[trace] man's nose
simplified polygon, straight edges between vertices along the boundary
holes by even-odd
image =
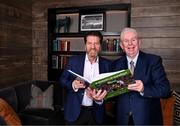
[[[91,48],[95,48],[95,44],[93,44],[92,43]]]
[[[128,45],[132,45],[132,41],[128,41]]]

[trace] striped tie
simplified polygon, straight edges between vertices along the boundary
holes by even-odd
[[[134,65],[134,62],[132,60],[130,63],[130,70],[133,76],[135,67]]]

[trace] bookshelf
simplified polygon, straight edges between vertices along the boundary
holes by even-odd
[[[85,33],[90,30],[100,30],[103,35],[102,52],[99,54],[102,56],[113,60],[122,55],[122,51],[119,45],[120,37],[119,35],[121,30],[125,27],[130,26],[130,22],[131,4],[115,4],[113,5],[105,5],[89,6],[79,7],[57,8],[49,8],[48,11],[48,80],[53,81],[58,81],[58,80],[63,69],[67,62],[69,57],[73,55],[79,55],[84,53],[84,42],[83,38]]]

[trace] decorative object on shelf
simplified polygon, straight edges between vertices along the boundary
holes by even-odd
[[[90,30],[99,31],[103,31],[105,26],[105,24],[104,13],[98,13],[94,14],[81,14],[80,17],[80,32],[85,31],[92,31]]]
[[[121,50],[122,50],[120,46],[120,42],[119,39],[114,39],[116,38],[112,39],[108,39],[110,38],[103,40],[102,47],[102,51],[105,52],[121,52]]]
[[[56,20],[55,33],[60,33],[61,28],[65,27],[64,28],[64,33],[68,33],[70,28],[71,22],[71,18],[68,16],[67,16],[63,19],[58,19]]]

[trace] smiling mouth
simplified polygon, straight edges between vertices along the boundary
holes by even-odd
[[[134,47],[129,47],[128,50],[134,50]]]

